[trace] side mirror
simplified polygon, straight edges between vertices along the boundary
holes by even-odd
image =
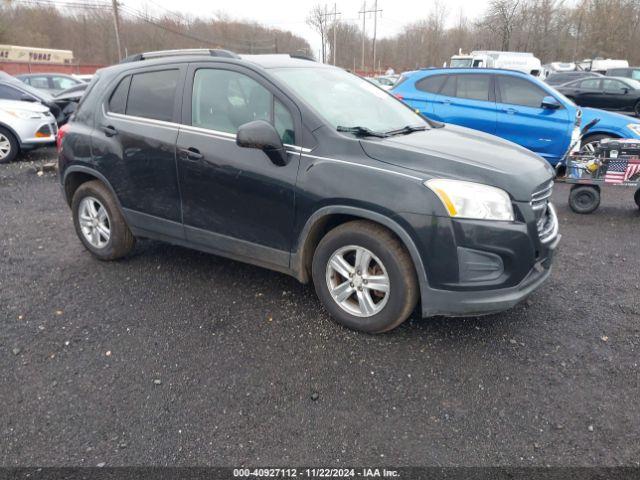
[[[258,149],[263,151],[275,165],[282,166],[286,165],[288,161],[287,153],[280,137],[273,125],[263,120],[257,120],[241,125],[238,129],[236,137],[236,143],[239,147]]]
[[[630,90],[630,89],[625,87],[621,89],[623,94],[628,94]]]
[[[551,96],[547,96],[543,98],[541,103],[541,107],[545,109],[549,109],[553,110],[558,109],[562,106],[561,105],[555,97]]]
[[[32,102],[36,102],[37,100],[33,97],[29,95],[25,94],[22,94],[20,98],[21,101]]]

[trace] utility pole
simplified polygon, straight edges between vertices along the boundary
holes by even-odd
[[[112,0],[114,23],[116,39],[116,43],[118,52],[118,61],[122,60],[121,46],[120,31],[120,23],[119,18],[118,5],[117,0]]]
[[[374,18],[374,22],[373,45],[373,68],[375,72],[376,66],[376,47],[377,25],[377,20],[378,12],[383,12],[377,8],[378,6],[378,0],[374,0],[374,7],[373,12]]]
[[[332,61],[333,65],[337,64],[336,63],[337,43],[337,17],[343,13],[337,11],[337,5],[335,2],[333,12],[329,12],[328,13],[326,3],[325,6],[324,21],[326,26],[328,21],[326,17],[333,17],[332,25],[333,33],[333,43],[331,51]]]
[[[365,66],[365,48],[366,28],[366,24],[365,20],[367,14],[374,14],[374,22],[373,45],[373,60],[372,69],[375,70],[376,68],[375,62],[376,52],[377,19],[378,12],[382,12],[382,10],[377,8],[378,4],[377,0],[374,0],[374,6],[372,10],[368,10],[366,4],[366,0],[363,5],[363,9],[359,13],[363,15],[362,40],[362,69],[364,72]]]
[[[362,52],[361,69],[364,74],[365,68],[365,49],[366,27],[366,15],[367,11],[366,0],[365,0],[363,4],[362,11],[359,12],[360,15],[361,13],[363,18],[362,31]]]

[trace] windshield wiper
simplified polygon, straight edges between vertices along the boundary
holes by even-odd
[[[341,126],[337,126],[337,131],[341,132],[350,133],[359,136],[368,136],[384,138],[388,136],[386,133],[374,131],[366,127],[359,126],[349,127]]]
[[[392,135],[409,134],[418,131],[423,131],[429,129],[427,128],[430,128],[425,125],[420,125],[414,126],[408,125],[399,129],[393,130],[391,130],[383,133],[387,134],[385,135],[389,135],[394,136]]]

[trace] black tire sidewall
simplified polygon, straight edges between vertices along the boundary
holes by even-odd
[[[577,186],[579,187],[572,188],[569,197],[569,204],[571,209],[575,212],[581,214],[586,214],[591,213],[597,209],[600,203],[600,193],[596,188],[587,186]],[[577,198],[585,195],[591,195],[592,200],[588,206],[583,206],[577,203]]]
[[[384,239],[373,237],[362,231],[342,231],[339,235],[325,237],[318,246],[314,255],[312,269],[313,280],[317,295],[332,317],[345,326],[352,329],[372,333],[377,333],[389,330],[400,324],[405,318],[398,320],[406,308],[407,302],[411,301],[409,294],[410,285],[406,284],[414,278],[407,278],[407,272],[403,269],[401,260],[397,256],[385,243]],[[367,318],[354,316],[345,311],[333,300],[326,282],[326,270],[327,264],[332,255],[340,248],[349,245],[357,245],[368,249],[383,263],[389,277],[390,285],[389,298],[383,310],[374,316]]]
[[[639,209],[640,207],[640,188],[638,188],[634,194],[634,200]]]
[[[20,151],[20,147],[16,138],[10,131],[5,128],[0,127],[0,133],[6,137],[9,141],[10,147],[11,149],[8,156],[3,159],[0,159],[0,164],[6,164],[11,162],[16,159]]]
[[[581,149],[587,144],[600,141],[607,138],[615,138],[609,135],[597,134],[595,134],[590,136],[585,137],[581,143]]]
[[[79,238],[87,250],[88,250],[97,258],[103,260],[111,260],[121,256],[122,244],[128,232],[126,231],[127,227],[116,203],[112,196],[104,186],[95,182],[90,182],[81,185],[75,193],[72,202],[72,213],[75,230]],[[82,232],[79,222],[78,208],[82,199],[87,197],[94,197],[101,203],[106,210],[109,218],[110,236],[106,246],[102,248],[97,248],[89,243]]]

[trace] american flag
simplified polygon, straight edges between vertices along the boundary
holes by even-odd
[[[622,183],[627,181],[635,175],[635,174],[640,173],[640,161],[636,158],[632,159],[610,159],[604,179],[605,183]]]

